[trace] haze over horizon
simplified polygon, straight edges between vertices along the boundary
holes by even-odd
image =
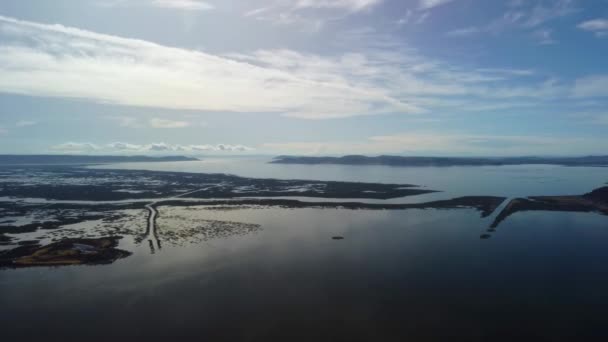
[[[488,2],[479,0],[254,0],[86,0],[78,1],[8,0],[0,3],[0,154],[205,155],[311,155],[380,154],[452,156],[608,155],[608,111],[608,1],[554,0]]]

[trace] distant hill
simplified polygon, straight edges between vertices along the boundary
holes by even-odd
[[[0,155],[0,165],[36,164],[53,164],[57,165],[66,164],[88,164],[111,163],[136,162],[159,162],[182,161],[194,161],[199,159],[182,156],[167,156],[161,157],[139,156],[102,156],[80,155]]]
[[[561,157],[495,157],[479,158],[457,157],[424,157],[390,156],[385,155],[372,157],[360,155],[348,155],[341,157],[314,157],[292,156],[280,156],[271,161],[271,163],[284,164],[309,164],[313,165],[320,164],[361,165],[413,166],[495,166],[508,165],[541,164],[571,166],[608,166],[608,156]]]

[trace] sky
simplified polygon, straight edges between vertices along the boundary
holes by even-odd
[[[25,154],[32,153],[150,155],[309,155],[378,154],[452,156],[560,155],[608,154],[608,0],[143,0],[1,0],[0,5],[0,153]]]

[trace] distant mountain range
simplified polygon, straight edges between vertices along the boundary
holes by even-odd
[[[111,163],[134,162],[159,162],[182,161],[194,161],[199,159],[182,156],[167,156],[161,157],[139,156],[102,156],[80,155],[0,155],[0,165],[36,164],[53,164],[57,165],[66,164],[88,164]]]
[[[608,166],[608,156],[559,157],[493,157],[479,158],[457,157],[422,157],[400,156],[390,156],[384,155],[372,157],[360,155],[348,155],[340,157],[319,157],[297,156],[280,156],[271,161],[271,163],[282,164],[308,164],[312,165],[321,164],[356,165],[376,165],[399,166],[495,166],[509,165],[540,164],[571,166]]]

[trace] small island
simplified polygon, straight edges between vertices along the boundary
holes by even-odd
[[[42,246],[36,241],[21,246],[7,251],[0,251],[0,268],[21,268],[41,266],[93,265],[104,264],[109,264],[117,260],[131,255],[133,253],[123,250],[117,249],[118,241],[121,237],[106,237],[97,239],[67,239]]]

